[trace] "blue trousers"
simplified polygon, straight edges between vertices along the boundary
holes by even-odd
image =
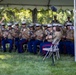
[[[6,44],[9,43],[9,51],[10,53],[13,49],[13,39],[4,39],[3,37],[2,42],[3,50],[6,51]]]
[[[59,50],[60,54],[67,54],[65,42],[65,40],[61,40],[59,43]]]
[[[20,39],[19,43],[18,50],[19,53],[23,53],[24,51],[23,46],[25,43],[26,45],[28,41],[25,39]]]
[[[31,39],[28,43],[28,52],[33,53],[33,44],[35,40],[33,39]]]
[[[37,45],[39,45],[44,41],[40,40],[33,40],[35,41],[31,41],[28,43],[28,47],[29,51],[34,52],[32,53],[37,54]]]
[[[19,50],[19,38],[15,38],[15,42],[14,40],[15,44],[15,50]]]
[[[41,46],[39,45],[44,41],[39,40],[35,40],[33,43],[33,50],[34,54],[37,54],[37,45]]]
[[[59,45],[59,49],[60,53],[64,54],[68,54],[73,56],[74,54],[74,42],[71,41],[66,39],[67,40],[60,41]]]
[[[50,48],[51,44],[51,42],[44,42],[40,44],[40,53],[41,55],[45,55],[46,53],[47,52],[42,49],[45,48]]]
[[[67,40],[65,41],[66,49],[67,54],[69,54],[73,56],[74,54],[74,42]]]

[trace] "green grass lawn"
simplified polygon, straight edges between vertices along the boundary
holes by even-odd
[[[65,55],[66,56],[63,55],[62,54],[60,59],[56,61],[55,66],[51,66],[51,58],[49,58],[43,61],[42,59],[44,58],[38,55],[35,55],[27,53],[20,54],[16,53],[12,52],[14,53],[7,53],[9,52],[6,53],[0,52],[0,75],[76,75],[76,63],[74,61],[74,57],[72,57]]]

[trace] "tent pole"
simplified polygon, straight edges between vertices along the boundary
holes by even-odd
[[[76,61],[76,0],[74,0],[74,46],[75,58],[75,63]]]

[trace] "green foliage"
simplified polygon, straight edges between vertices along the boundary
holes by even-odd
[[[27,24],[32,22],[32,10],[31,9],[27,9],[27,10],[23,8],[19,9],[15,8],[11,9],[13,8],[2,8],[1,6],[0,11],[0,19],[4,16],[6,20],[4,21],[6,22],[10,22],[11,21],[12,22],[17,21],[22,22],[20,21],[26,20]],[[57,19],[61,22],[59,23],[64,23],[67,18],[67,16],[70,16],[72,21],[73,21],[73,17],[74,13],[73,15],[73,10],[70,11],[69,9],[63,10],[64,9],[60,9],[56,12],[52,12],[51,10],[47,9],[48,10],[41,9],[39,10],[38,11],[37,15],[38,23],[44,24],[51,23],[52,20],[54,15],[57,15]]]
[[[50,16],[49,11],[51,10],[47,10],[41,9],[40,11],[39,9],[38,16],[38,22],[44,24],[45,23],[46,24],[50,22],[52,18]]]

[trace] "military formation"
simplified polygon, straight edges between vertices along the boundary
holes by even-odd
[[[53,42],[54,44],[58,41],[60,41],[59,44],[59,49],[60,53],[71,54],[69,55],[74,55],[74,33],[73,24],[71,20],[70,22],[70,17],[66,18],[69,19],[63,24],[65,25],[61,25],[57,19],[56,15],[55,17],[54,15],[54,20],[49,24],[42,25],[37,23],[32,23],[29,25],[27,25],[25,21],[21,22],[21,24],[20,26],[18,22],[13,23],[15,24],[9,23],[8,22],[6,26],[6,24],[2,22],[1,24],[0,31],[0,36],[2,51],[5,52],[9,51],[11,53],[13,51],[17,51],[19,53],[24,53],[25,51],[26,50],[31,53],[36,54],[37,54],[39,50],[40,54],[41,55],[45,55],[46,53],[47,52],[43,51],[44,46],[45,47],[47,48],[51,46]],[[7,45],[8,42],[9,44],[8,51],[6,46]]]

